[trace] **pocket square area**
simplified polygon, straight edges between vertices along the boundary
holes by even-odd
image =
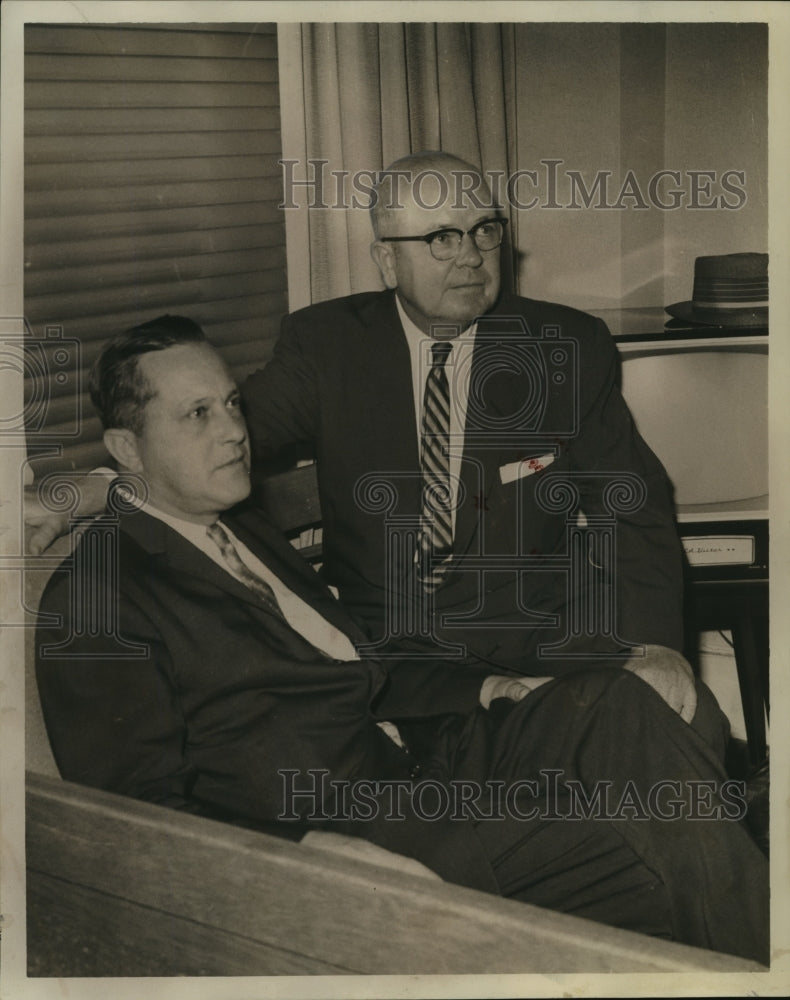
[[[516,480],[529,476],[541,471],[554,462],[555,456],[551,453],[543,456],[527,458],[501,466],[499,470],[502,486]]]

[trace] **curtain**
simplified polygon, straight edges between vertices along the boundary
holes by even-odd
[[[292,308],[338,296],[382,287],[377,269],[370,258],[371,229],[362,190],[373,183],[367,178],[401,156],[424,149],[443,149],[488,170],[508,175],[515,169],[516,147],[514,28],[507,24],[422,23],[280,24],[281,96],[284,159],[291,161],[292,179],[324,181],[320,188],[295,187],[294,203],[300,206],[285,213],[289,245],[289,296]],[[504,281],[513,284],[513,269],[511,255],[504,254]],[[358,189],[352,180],[359,171],[367,172]],[[517,246],[517,233],[508,234]],[[319,166],[308,161],[327,161]]]

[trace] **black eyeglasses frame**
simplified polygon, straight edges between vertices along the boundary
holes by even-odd
[[[462,240],[465,235],[470,235],[479,252],[483,253],[498,249],[504,240],[505,228],[509,220],[501,217],[492,217],[481,220],[468,230],[464,231],[456,227],[443,227],[424,235],[414,236],[379,237],[379,242],[415,242],[420,241],[426,243],[435,259],[450,260],[460,252]],[[443,233],[456,233],[460,238],[457,251],[448,258],[436,258],[432,244],[432,240]],[[481,227],[496,221],[502,226],[502,232],[500,240],[496,246],[483,249],[478,246],[475,234]]]

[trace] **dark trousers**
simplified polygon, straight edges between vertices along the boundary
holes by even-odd
[[[688,944],[768,962],[768,864],[742,820],[743,805],[738,786],[729,785],[721,760],[727,725],[711,694],[702,687],[695,722],[688,726],[647,684],[626,670],[594,669],[570,674],[542,686],[518,703],[499,700],[465,718],[447,718],[422,744],[423,776],[445,784],[480,781],[481,775],[504,784],[498,819],[486,805],[492,797],[483,795],[480,815],[471,822],[503,895],[613,925],[678,940]]]

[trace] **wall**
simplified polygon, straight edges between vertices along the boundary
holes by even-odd
[[[662,305],[690,298],[694,256],[746,250],[767,250],[767,29],[763,24],[721,24],[521,24],[517,29],[518,133],[516,137],[519,168],[537,170],[539,185],[525,185],[523,203],[536,193],[541,197],[520,227],[522,256],[519,269],[521,293],[590,309]],[[650,179],[662,169],[680,172],[680,208],[663,209],[655,203],[673,204],[674,177],[659,181],[651,198]],[[730,211],[721,199],[738,206],[744,195],[722,189],[722,175],[731,170],[742,171],[746,179],[730,178],[730,185],[746,191],[745,203]],[[593,198],[586,208],[583,194],[569,176],[577,171]],[[601,172],[608,172],[605,196],[593,186]],[[695,180],[689,171],[712,171],[715,178]],[[630,170],[637,184],[619,197]],[[556,196],[550,197],[549,173],[556,170]],[[563,161],[554,168],[541,164],[543,160]],[[716,202],[716,208],[692,207]]]
[[[700,39],[700,26],[679,24],[667,27],[667,96],[665,126],[665,160],[679,168],[724,171],[733,169],[745,172],[746,205],[735,211],[707,209],[665,213],[665,274],[668,302],[690,299],[694,256],[744,251],[766,252],[768,248],[767,144],[767,26],[752,24],[704,25],[704,39]]]

